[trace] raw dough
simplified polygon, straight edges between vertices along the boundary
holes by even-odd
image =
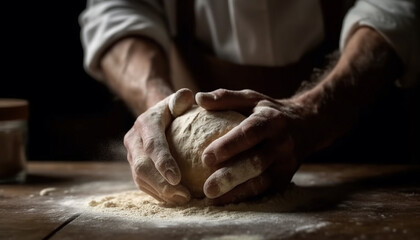
[[[177,161],[181,171],[182,177],[181,183],[190,190],[193,197],[199,198],[204,197],[203,188],[204,183],[213,171],[206,166],[202,164],[201,157],[203,151],[211,142],[225,134],[240,123],[246,117],[239,113],[232,111],[207,111],[200,107],[194,106],[191,110],[176,118],[168,128],[166,133],[171,153]]]

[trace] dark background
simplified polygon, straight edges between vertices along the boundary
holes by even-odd
[[[24,3],[8,3],[3,7],[6,13],[1,15],[2,29],[3,59],[2,76],[0,88],[0,98],[12,97],[29,99],[30,105],[28,156],[29,160],[125,160],[125,151],[122,145],[123,134],[131,127],[134,120],[123,103],[117,98],[103,85],[86,74],[82,66],[83,55],[80,39],[80,28],[78,22],[78,16],[85,7],[85,1],[59,2],[45,1]],[[360,119],[361,120],[349,134],[331,147],[313,156],[310,161],[383,162],[409,162],[419,159],[419,126],[419,89],[406,90],[394,88],[386,97]]]
[[[125,153],[121,152],[123,134],[132,124],[132,117],[123,104],[103,85],[86,74],[82,66],[83,54],[80,39],[80,28],[78,22],[78,16],[85,7],[85,1],[58,2],[49,1],[33,2],[23,3],[8,3],[4,8],[2,17],[3,67],[0,94],[1,98],[12,97],[28,99],[30,104],[28,155],[29,160],[85,160],[96,159],[107,160],[125,158]]]

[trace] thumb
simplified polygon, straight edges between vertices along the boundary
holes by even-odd
[[[184,88],[179,90],[170,96],[169,103],[168,102],[169,109],[173,117],[176,117],[181,115],[187,110],[191,108],[191,107],[194,103],[194,99],[192,91],[186,88]]]

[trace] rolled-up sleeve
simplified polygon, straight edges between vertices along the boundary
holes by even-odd
[[[79,22],[81,29],[81,38],[84,54],[83,66],[88,74],[99,80],[103,80],[103,75],[99,65],[100,58],[103,54],[105,50],[117,40],[123,37],[134,35],[144,36],[152,39],[162,46],[163,50],[169,50],[170,40],[163,8],[158,1],[150,0],[134,1],[136,0],[88,0],[86,9],[79,15]]]
[[[420,77],[420,38],[419,1],[415,0],[359,0],[349,11],[346,16],[343,25],[340,42],[340,50],[344,48],[347,41],[357,28],[361,26],[368,26],[373,28],[380,33],[393,48],[401,59],[404,65],[404,72],[401,78],[397,80],[396,84],[401,87],[409,87],[419,83]]]

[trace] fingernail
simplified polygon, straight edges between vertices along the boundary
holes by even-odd
[[[208,153],[203,155],[203,160],[204,164],[210,167],[215,165],[216,163],[216,158],[214,154],[212,153]]]
[[[176,194],[172,196],[172,200],[178,205],[182,205],[188,202],[189,200],[189,199],[183,196]]]
[[[172,170],[168,170],[165,172],[165,176],[168,182],[172,185],[177,185],[179,183],[180,179],[178,179],[174,172]]]
[[[219,184],[213,183],[211,184],[205,188],[205,192],[207,197],[212,198],[218,197],[219,193],[220,193],[220,189],[218,185]]]
[[[216,99],[216,96],[215,95],[211,93],[200,92],[196,94],[197,98],[210,98],[214,100]]]

